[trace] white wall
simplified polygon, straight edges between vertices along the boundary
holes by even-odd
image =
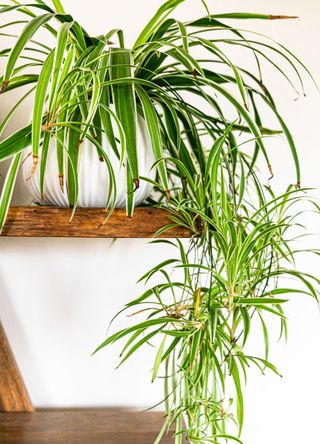
[[[124,405],[148,406],[161,398],[161,384],[149,384],[152,355],[147,349],[120,370],[114,371],[118,349],[111,349],[90,358],[91,351],[104,337],[108,320],[130,299],[140,293],[135,282],[148,267],[171,254],[170,248],[149,245],[143,240],[119,240],[113,245],[107,240],[94,240],[12,239],[0,238],[0,297],[1,317],[32,398],[36,407]],[[282,371],[283,380],[272,376],[261,376],[252,370],[247,392],[247,418],[244,438],[245,444],[319,443],[318,434],[320,387],[320,354],[319,350],[320,320],[318,309],[313,302],[297,296],[287,307],[290,326],[289,345],[273,343],[272,359]],[[316,0],[271,0],[264,2],[245,0],[209,1],[214,11],[257,11],[301,16],[297,21],[240,24],[271,35],[285,43],[298,53],[319,79],[320,65],[319,51],[320,47],[320,2]],[[280,82],[269,77],[275,93],[280,99],[280,109],[286,115],[302,154],[303,182],[306,186],[319,186],[320,143],[318,136],[320,95],[309,82],[307,88],[308,96],[294,102],[295,96]],[[87,1],[65,0],[65,5],[91,32],[98,34],[119,26],[127,30],[128,46],[145,21],[162,1],[143,0],[107,2],[103,0],[91,0],[89,9]],[[276,175],[273,183],[277,187],[292,180],[292,169],[280,140],[273,143]],[[187,18],[204,14],[199,0],[189,0],[180,16]],[[318,274],[319,262],[303,260],[299,262],[308,270]],[[21,184],[14,202],[29,202]],[[1,97],[1,117],[11,100]],[[310,224],[316,231],[319,220],[309,217]],[[117,325],[121,327],[127,320],[122,318]],[[17,127],[22,123],[16,120],[11,127]]]

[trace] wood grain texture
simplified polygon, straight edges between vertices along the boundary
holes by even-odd
[[[33,412],[33,407],[29,397],[22,378],[16,363],[2,325],[0,324],[0,411],[9,412]]]
[[[21,413],[13,414],[0,413],[0,444],[127,444],[152,444],[163,424],[163,413],[151,413],[110,409],[97,410],[96,409],[67,411],[61,410],[40,410],[30,415]],[[173,430],[161,442],[161,444],[174,444]]]
[[[128,218],[124,209],[116,209],[106,224],[102,225],[104,221],[106,214],[103,209],[88,208],[78,208],[71,223],[68,222],[71,215],[71,210],[67,208],[46,207],[37,206],[39,207],[11,207],[8,214],[7,220],[2,232],[2,236],[19,237],[67,237],[90,238],[151,238],[159,229],[171,223],[167,210],[148,208],[136,208],[132,218]],[[164,233],[161,237],[166,238],[178,237],[181,238],[186,238],[190,237],[190,230],[178,227]]]

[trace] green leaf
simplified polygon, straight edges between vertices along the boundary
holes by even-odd
[[[163,351],[166,340],[166,336],[164,336],[156,355],[154,364],[153,368],[152,377],[152,382],[154,382],[157,376],[160,364],[161,364],[162,360]]]
[[[31,145],[31,125],[29,125],[17,131],[7,138],[0,142],[0,161],[6,160],[19,153]]]
[[[133,178],[129,164],[127,161],[126,166],[126,180],[127,186],[126,207],[127,216],[132,218],[134,210],[135,194],[135,188]]]
[[[51,135],[48,131],[44,135],[41,152],[40,167],[40,191],[42,199],[44,198],[45,179],[45,175],[47,162],[49,147],[50,143]]]
[[[238,367],[234,359],[233,360],[232,367],[231,371],[236,391],[237,395],[236,399],[237,411],[237,415],[239,430],[239,436],[241,436],[242,428],[243,428],[244,414],[244,403],[242,390],[242,386],[239,373]]]
[[[271,304],[275,305],[278,304],[282,304],[288,302],[288,300],[269,297],[256,297],[252,298],[240,298],[235,300],[240,304],[245,305],[250,305],[254,306],[256,305]]]
[[[179,320],[167,317],[163,317],[165,318],[161,318],[145,321],[128,328],[122,330],[114,334],[105,340],[94,352],[95,353],[108,345],[117,341],[121,339],[127,335],[137,330],[142,329],[143,329],[157,325],[163,324],[163,326],[164,326],[169,323],[179,323]]]
[[[120,84],[120,82],[112,85],[112,89],[113,97],[116,113],[121,123],[125,135],[126,143],[125,149],[132,178],[136,190],[139,186],[138,158],[137,153],[137,112],[136,105],[134,84],[130,82]],[[132,67],[133,63],[131,51],[122,49],[112,49],[110,59],[110,78],[114,81],[129,79],[132,77]]]
[[[139,349],[145,344],[161,330],[158,329],[154,331],[153,331],[146,335],[141,339],[132,347],[129,350],[121,361],[119,365],[116,367],[118,368],[135,352]],[[143,331],[144,333],[144,329],[140,329],[142,330],[138,330],[135,334],[135,336],[140,335]]]
[[[171,14],[177,7],[186,0],[168,0],[160,7],[156,13],[152,18],[147,24],[140,34],[134,45],[133,49],[135,50],[139,48],[140,46],[145,44],[149,39],[164,22],[166,20],[167,16]]]
[[[4,89],[3,88],[0,90],[0,94],[2,94],[13,90],[22,86],[25,86],[29,84],[36,83],[38,80],[38,75],[34,74],[23,74],[25,75],[15,76],[10,79],[10,83],[6,85]],[[0,84],[4,85],[3,84],[3,79],[0,79]]]
[[[0,233],[1,233],[4,225],[10,204],[14,188],[18,173],[21,159],[22,153],[19,153],[14,156],[12,160],[8,171],[6,177],[3,187],[0,199]]]
[[[165,163],[163,159],[163,150],[162,141],[157,113],[153,104],[151,100],[148,95],[141,87],[137,86],[136,90],[142,105],[144,114],[144,117],[146,121],[154,155],[157,163],[157,167],[161,180],[164,191],[169,197],[169,187],[167,171]]]
[[[55,14],[45,14],[36,17],[29,22],[23,30],[11,51],[7,63],[6,67],[3,81],[2,86],[2,91],[6,88],[10,82],[11,76],[15,67],[17,61],[21,53],[26,45],[37,31],[40,28],[50,20]]]
[[[65,13],[64,9],[60,0],[52,0],[53,3],[57,12],[61,14],[65,14]]]
[[[212,27],[216,24],[213,22],[217,19],[247,20],[246,19],[253,20],[251,19],[265,20],[288,19],[293,19],[298,17],[293,16],[275,15],[266,14],[250,13],[246,13],[240,12],[242,13],[231,13],[215,14],[197,20],[190,23],[189,26],[198,27]]]
[[[26,94],[23,95],[21,99],[18,100],[10,111],[4,119],[0,125],[0,137],[1,137],[8,123],[13,116],[15,112],[24,101],[30,94],[34,92],[35,88],[34,86],[33,88],[29,90]]]
[[[78,192],[78,162],[79,152],[81,141],[81,124],[82,120],[81,116],[81,112],[79,108],[77,108],[72,115],[72,120],[73,124],[69,131],[67,144],[68,148],[68,168],[67,172],[68,182],[68,195],[69,203],[71,207],[75,207],[77,202]]]
[[[118,149],[116,137],[115,136],[111,116],[116,121],[118,129],[120,134],[121,142],[121,146],[125,148],[125,136],[120,122],[118,118],[114,112],[110,109],[111,91],[110,86],[102,86],[99,108],[99,110],[102,126],[105,133],[110,144],[112,149],[117,157],[122,164],[123,158],[123,152],[122,155],[122,159],[120,161],[120,154]],[[98,73],[101,83],[106,80],[106,74],[108,73],[110,53],[104,55],[100,61],[99,68],[99,73]]]
[[[241,316],[242,316],[244,330],[243,341],[243,347],[244,347],[246,343],[250,333],[251,323],[251,318],[246,307],[240,307]]]
[[[62,70],[65,63],[64,56],[68,40],[70,27],[74,24],[72,23],[63,23],[60,27],[57,38],[57,43],[56,48],[54,52],[54,56],[53,71],[52,76],[50,93],[49,102],[49,109],[51,109],[53,102],[56,98],[56,92],[58,85],[59,75]]]
[[[38,158],[41,135],[42,131],[43,119],[43,111],[47,93],[49,83],[52,71],[54,58],[54,49],[44,62],[43,67],[40,73],[35,95],[33,112],[32,125],[32,142],[33,164],[32,168],[31,175],[33,174],[38,163]]]

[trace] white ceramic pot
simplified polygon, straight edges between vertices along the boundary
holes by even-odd
[[[105,163],[99,160],[96,148],[90,141],[86,140],[80,146],[78,169],[79,190],[78,207],[91,207],[102,208],[106,206],[110,184],[109,175]],[[23,163],[23,177],[27,187],[33,196],[34,202],[49,205],[64,207],[69,207],[67,188],[68,185],[65,179],[64,192],[60,189],[56,152],[56,145],[55,138],[52,138],[49,148],[45,179],[45,188],[44,199],[41,201],[40,184],[40,165],[39,163],[34,174],[30,179],[30,173],[32,166],[32,159],[31,150],[26,156]],[[151,145],[145,122],[139,117],[137,131],[139,174],[146,177],[153,179],[155,174],[154,169],[150,171],[152,165],[154,161]],[[117,188],[116,207],[125,207],[127,190],[125,168],[121,166],[117,158],[105,137],[104,136],[102,146],[109,158],[115,174]],[[140,180],[140,186],[135,193],[135,204],[138,205],[145,201],[151,190],[151,186],[146,181]]]

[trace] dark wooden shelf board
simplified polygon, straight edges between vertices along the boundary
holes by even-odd
[[[40,410],[33,413],[0,413],[0,444],[126,444],[152,444],[160,430],[164,420],[162,413],[152,413],[129,411],[118,409],[90,409],[86,410]],[[161,440],[161,444],[174,444],[173,430]]]
[[[132,218],[127,217],[124,209],[115,209],[107,223],[103,225],[106,215],[105,210],[93,208],[78,208],[71,224],[69,221],[71,214],[71,210],[67,208],[61,208],[42,206],[33,206],[31,207],[13,207],[9,209],[7,220],[2,232],[2,236],[17,237],[67,237],[90,238],[151,238],[158,230],[172,222],[167,211],[161,209],[149,208],[136,208]],[[184,238],[190,237],[190,233],[188,229],[178,227],[165,232],[161,237],[166,238],[171,238],[175,237]]]

